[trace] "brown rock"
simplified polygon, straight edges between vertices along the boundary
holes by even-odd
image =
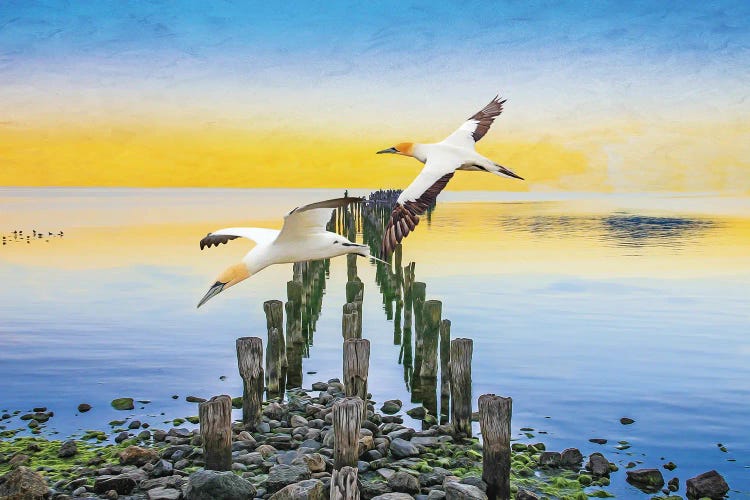
[[[119,454],[121,465],[131,465],[142,466],[159,458],[158,454],[155,450],[134,446],[129,446]]]
[[[37,473],[26,467],[20,466],[15,469],[4,476],[1,484],[0,482],[0,497],[4,500],[41,500],[45,498],[49,495],[49,488],[43,477]]]

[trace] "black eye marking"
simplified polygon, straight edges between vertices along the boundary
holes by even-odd
[[[338,241],[334,241],[333,243],[334,245],[340,243]]]

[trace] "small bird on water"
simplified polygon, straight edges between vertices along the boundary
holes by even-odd
[[[254,240],[257,244],[239,263],[229,267],[221,274],[198,304],[198,308],[224,290],[246,279],[271,265],[329,258],[349,254],[375,259],[371,254],[368,246],[355,243],[340,235],[326,230],[326,225],[330,220],[333,209],[347,206],[353,203],[363,202],[363,198],[345,197],[310,204],[294,209],[285,216],[282,230],[240,227],[223,229],[210,233],[200,241],[200,249],[226,243],[230,240],[242,237]]]
[[[458,129],[442,141],[437,143],[425,144],[406,142],[377,152],[378,154],[389,153],[413,157],[425,164],[423,169],[410,185],[400,194],[385,229],[381,249],[381,258],[386,259],[394,249],[419,223],[419,217],[435,202],[438,195],[446,186],[457,170],[480,171],[524,180],[509,169],[500,165],[478,153],[475,149],[475,144],[487,133],[495,118],[501,114],[505,101],[496,96],[492,101],[462,124]]]

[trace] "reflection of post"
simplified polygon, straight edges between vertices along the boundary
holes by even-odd
[[[471,361],[473,349],[473,341],[469,339],[459,338],[451,342],[450,362],[451,382],[451,422],[454,433],[458,436],[464,435],[468,437],[472,437],[471,420],[471,399],[472,395],[471,382]]]
[[[510,477],[511,457],[510,442],[512,403],[512,399],[497,396],[493,394],[481,395],[478,401],[478,406],[480,418],[480,427],[483,440],[483,470],[482,479],[487,485],[487,495],[490,500],[510,500]]]
[[[345,339],[343,346],[343,373],[345,389],[345,394],[350,397],[355,396],[360,398],[363,402],[367,402],[367,386],[369,366],[370,346],[369,340],[365,339]],[[362,419],[366,418],[366,404],[363,404],[363,412]]]
[[[199,404],[200,433],[202,437],[204,451],[205,469],[209,470],[226,471],[230,470],[232,465],[231,446],[231,411],[232,407],[230,395],[220,395]]]
[[[334,469],[332,472],[330,486],[330,500],[359,500],[360,496],[357,482],[358,474],[358,470],[353,467],[346,466],[338,470]]]
[[[347,397],[340,400],[333,405],[334,454],[334,469],[340,469],[345,466],[356,467],[358,456],[358,443],[361,424],[363,401],[357,397]]]
[[[263,396],[264,380],[262,339],[255,337],[243,337],[236,340],[236,347],[239,371],[243,381],[243,422],[247,428],[254,430],[261,421],[261,408]]]
[[[451,324],[450,320],[445,319],[440,322],[440,366],[441,378],[440,403],[441,407],[440,414],[440,423],[447,423],[450,404],[450,330]]]
[[[414,367],[414,378],[421,376],[421,367],[424,356],[423,350],[424,336],[423,308],[426,295],[426,284],[422,282],[413,282],[412,286],[414,318],[414,334],[415,338],[414,347],[415,352]]]
[[[401,331],[403,308],[402,290],[404,277],[401,265],[402,259],[402,247],[400,243],[396,246],[394,254],[395,272],[395,295],[396,307],[394,325],[394,345],[399,345],[401,342]]]

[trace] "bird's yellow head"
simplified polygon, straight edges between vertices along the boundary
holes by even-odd
[[[377,154],[391,153],[392,154],[399,154],[407,156],[413,156],[414,143],[408,142],[403,142],[395,145],[395,146],[377,152]]]
[[[250,277],[251,274],[244,263],[239,263],[228,268],[218,277],[214,284],[210,287],[208,291],[198,304],[197,308],[201,306],[206,302],[226,289]]]

